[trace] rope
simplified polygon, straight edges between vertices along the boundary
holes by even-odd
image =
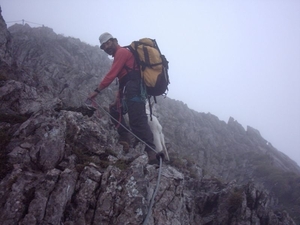
[[[161,177],[162,162],[162,158],[160,156],[160,161],[159,170],[158,177],[155,190],[152,196],[148,211],[148,212],[144,221],[142,225],[147,225],[149,219],[151,215],[152,209],[154,203],[154,199],[156,195],[158,190]]]
[[[19,20],[15,21],[8,21],[5,23],[12,23],[23,22],[23,20]]]
[[[25,22],[28,23],[34,24],[37,25],[44,26],[44,24],[41,24],[33,22],[28,21],[23,19],[24,20],[11,21],[5,22],[8,23],[15,23],[22,22],[23,26]]]

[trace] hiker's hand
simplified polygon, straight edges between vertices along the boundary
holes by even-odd
[[[98,94],[98,92],[93,91],[93,92],[89,94],[91,95],[89,95],[88,99],[93,100]]]
[[[89,96],[88,98],[92,100],[99,94],[100,94],[101,90],[99,90],[98,86]]]
[[[90,110],[95,111],[96,109],[96,108],[93,104],[93,99],[92,101],[89,97],[88,99],[86,99],[84,103],[88,110]]]

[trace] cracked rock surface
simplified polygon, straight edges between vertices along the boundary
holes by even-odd
[[[115,84],[97,98],[100,108],[91,111],[85,107],[83,103],[87,95],[105,74],[112,61],[96,46],[92,47],[75,38],[59,36],[51,29],[47,27],[32,28],[28,25],[14,25],[8,29],[1,15],[0,20],[0,137],[0,225],[135,225],[142,224],[148,213],[150,202],[156,187],[159,170],[156,166],[147,164],[147,154],[143,151],[144,146],[140,143],[126,154],[118,143],[118,136],[105,110],[114,97]],[[163,163],[161,170],[161,177],[148,225],[159,225],[292,225],[296,224],[288,212],[284,210],[278,198],[266,183],[260,182],[255,173],[257,168],[253,157],[272,159],[274,169],[299,175],[300,168],[291,160],[284,157],[261,137],[258,131],[250,127],[246,131],[232,117],[227,124],[212,115],[195,112],[182,103],[168,98],[158,98],[159,102],[155,109],[163,126],[172,161]],[[297,198],[291,207],[297,212]]]

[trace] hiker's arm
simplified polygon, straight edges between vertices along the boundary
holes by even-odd
[[[90,94],[88,98],[92,99],[96,97],[101,91],[110,85],[113,81],[121,72],[124,67],[125,64],[127,59],[127,54],[123,54],[122,49],[121,52],[120,53],[120,49],[115,56],[111,69],[109,71],[103,79],[95,90]]]
[[[91,94],[90,92],[88,99],[92,99],[96,97],[101,91],[98,89],[98,86]]]
[[[119,80],[124,74],[125,76],[126,72],[124,69],[125,64],[128,59],[128,53],[129,53],[126,49],[120,48],[122,49],[119,49],[114,57],[114,60],[111,68],[107,74],[103,79],[99,85],[98,88],[99,91],[101,91],[110,85],[116,77],[119,77]]]

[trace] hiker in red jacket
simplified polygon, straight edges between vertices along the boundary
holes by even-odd
[[[118,43],[117,39],[112,36],[111,34],[106,32],[100,35],[99,39],[100,43],[100,48],[113,57],[114,57],[113,63],[110,70],[103,79],[95,90],[89,95],[89,99],[94,99],[100,92],[111,84],[116,77],[119,81],[119,92],[115,104],[110,106],[110,115],[116,119],[111,121],[116,125],[119,136],[119,143],[123,145],[123,150],[128,151],[131,143],[129,132],[123,127],[126,126],[122,115],[124,108],[127,108],[129,119],[129,124],[132,132],[138,137],[146,143],[145,151],[147,152],[149,160],[149,164],[154,164],[158,162],[156,153],[148,147],[149,145],[152,149],[156,149],[153,140],[153,135],[148,124],[147,116],[145,110],[145,102],[141,95],[141,77],[139,67],[135,61],[134,55],[126,48],[122,48]],[[126,107],[121,107],[121,102],[125,102]],[[123,126],[120,125],[117,123],[121,123]]]

